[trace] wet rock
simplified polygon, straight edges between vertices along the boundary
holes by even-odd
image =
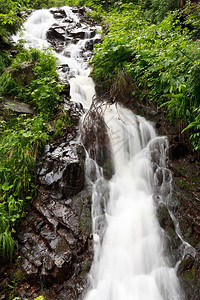
[[[77,103],[66,100],[64,104],[64,108],[67,112],[71,119],[71,122],[77,126],[79,123],[80,119],[84,113],[85,111],[82,104],[81,103]],[[78,147],[77,150],[80,149],[78,150],[82,149]],[[80,154],[80,151],[79,152]]]
[[[27,114],[34,114],[34,110],[31,107],[31,106],[25,103],[19,101],[3,98],[2,109],[4,109],[16,112],[16,113]]]
[[[178,158],[183,157],[189,153],[189,149],[187,145],[187,144],[180,140],[179,136],[172,136],[174,137],[170,137],[170,141],[169,154],[170,159],[180,159]]]
[[[72,12],[76,14],[78,14],[80,10],[79,9],[79,8],[75,6],[73,7],[72,8]]]
[[[200,299],[200,261],[189,255],[187,255],[182,261],[179,265],[178,270],[178,276],[180,277],[180,281],[185,293],[186,297],[186,299],[193,299],[197,300]]]
[[[85,7],[80,7],[79,9],[79,13],[82,15],[84,15],[87,11],[88,9]]]
[[[101,116],[98,112],[95,111],[95,105],[94,105],[87,114],[85,118],[83,123],[81,135],[82,141],[91,158],[93,158],[102,168],[109,160],[111,163],[110,143],[108,135],[106,126]]]
[[[54,283],[60,284],[72,277],[78,276],[79,273],[83,272],[85,267],[84,263],[85,257],[91,256],[91,244],[88,243],[91,227],[88,229],[88,220],[91,226],[90,203],[90,199],[85,191],[70,200],[63,200],[62,203],[56,202],[47,194],[43,194],[34,203],[35,211],[32,211],[24,221],[23,225],[23,229],[18,235],[20,246],[20,257],[17,264],[23,273],[23,279],[38,287],[41,283],[41,277],[44,285],[49,286]],[[27,295],[27,291],[23,290],[19,293]],[[90,268],[91,259],[87,263]]]
[[[160,201],[157,207],[157,215],[158,221],[160,225],[164,230],[163,235],[163,241],[165,256],[169,257],[170,263],[174,266],[175,266],[177,262],[181,257],[182,252],[180,248],[182,243],[179,237],[176,232],[175,226],[169,211],[165,204],[161,202]]]
[[[66,12],[62,9],[56,9],[58,10],[54,9],[51,9],[50,11],[53,15],[55,19],[64,19],[66,16]]]
[[[63,73],[68,73],[70,70],[69,66],[66,64],[59,66],[59,69],[61,69]]]
[[[101,43],[101,39],[94,39],[87,41],[85,45],[85,49],[88,51],[93,51],[94,47],[94,45]]]
[[[81,148],[81,145],[79,145],[74,141],[70,141],[67,143],[62,143],[56,147],[53,145],[50,146],[48,151],[45,154],[40,164],[38,172],[40,181],[43,186],[52,191],[52,192],[56,198],[61,198],[74,195],[83,189],[84,183],[84,156],[80,156],[78,151],[76,150]],[[84,153],[83,147],[81,152]]]
[[[55,23],[47,32],[47,39],[48,41],[54,49],[58,52],[64,51],[63,50],[66,45],[71,39],[67,39],[66,36],[66,27],[64,26],[59,26],[56,24]]]
[[[82,31],[82,29],[76,29],[72,31],[68,31],[68,34],[69,36],[74,38],[75,39],[84,39],[85,37],[85,33],[86,35],[85,31]]]
[[[163,203],[159,203],[158,207],[157,208],[157,212],[158,220],[160,225],[163,229],[168,230],[170,229],[174,231],[175,229],[173,221],[171,218],[170,214],[165,204]]]
[[[50,28],[47,32],[47,39],[51,41],[53,39],[58,39],[64,41],[65,39],[65,27],[58,26],[54,25],[56,26]]]

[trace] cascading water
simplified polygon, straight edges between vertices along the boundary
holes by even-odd
[[[166,168],[165,164],[166,156],[166,137],[157,137],[152,125],[143,118],[135,115],[122,107],[117,108],[113,105],[108,107],[105,113],[105,122],[107,123],[112,147],[113,160],[115,169],[115,174],[108,184],[109,194],[106,200],[104,208],[106,224],[102,231],[99,225],[99,218],[102,219],[102,208],[97,202],[101,201],[102,193],[102,189],[105,190],[105,184],[100,173],[93,187],[93,222],[95,250],[95,256],[90,275],[90,289],[85,298],[87,300],[120,300],[124,299],[149,300],[175,300],[183,299],[180,289],[175,269],[170,268],[166,260],[163,256],[163,249],[160,228],[156,219],[156,211],[153,197],[155,181],[154,176],[154,168]],[[155,161],[152,160],[157,156]]]
[[[163,254],[162,233],[156,218],[156,207],[153,195],[156,191],[157,198],[163,202],[169,201],[170,187],[167,196],[162,189],[169,181],[168,177],[159,188],[157,174],[161,170],[166,176],[170,174],[166,167],[166,161],[167,141],[165,137],[157,137],[153,126],[143,118],[135,115],[130,111],[119,105],[102,104],[104,108],[104,121],[108,129],[114,174],[109,181],[104,178],[102,169],[87,154],[86,165],[86,175],[88,184],[92,189],[92,204],[94,255],[94,259],[89,276],[89,288],[84,297],[84,300],[184,300],[180,289],[175,268],[171,267],[169,261]],[[48,29],[55,23],[59,27],[68,26],[78,36],[80,28],[85,31],[85,36],[74,43],[69,43],[63,46],[63,50],[59,53],[55,53],[61,66],[68,66],[67,74],[61,70],[60,75],[62,82],[69,80],[71,101],[80,102],[86,110],[90,107],[95,92],[93,80],[89,77],[90,69],[87,62],[90,52],[86,50],[86,44],[99,38],[98,34],[93,35],[91,32],[98,31],[99,27],[94,27],[92,31],[87,24],[82,23],[78,26],[81,17],[74,13],[70,7],[63,7],[67,18],[71,22],[57,20],[49,10],[40,10],[32,13],[25,24],[26,31],[22,35],[29,45],[36,47],[49,46],[46,37]],[[65,33],[67,37],[68,28]]]

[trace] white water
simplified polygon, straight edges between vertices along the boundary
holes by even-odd
[[[161,169],[166,171],[166,147],[167,143],[165,137],[157,137],[153,126],[143,118],[120,106],[108,105],[105,108],[104,118],[107,125],[110,138],[112,156],[115,173],[110,181],[105,180],[101,168],[88,156],[86,162],[86,173],[88,185],[92,187],[92,206],[94,249],[94,261],[89,276],[89,288],[85,295],[84,300],[183,300],[175,270],[169,264],[169,259],[165,258],[163,254],[162,233],[156,218],[156,210],[153,198],[154,190],[157,183],[156,171]],[[87,60],[89,55],[86,50],[82,55],[86,42],[91,39],[89,27],[82,23],[80,27],[86,31],[85,39],[73,44],[66,45],[65,49],[59,54],[54,53],[58,57],[60,65],[69,65],[68,78],[70,82],[70,93],[72,101],[81,102],[85,109],[89,108],[95,91],[92,79],[88,77],[90,71]],[[30,46],[42,48],[42,45],[49,46],[46,40],[46,33],[49,27],[56,22],[63,26],[62,21],[55,20],[49,10],[41,10],[32,14],[27,20],[22,38],[26,40]],[[80,18],[67,7],[63,7],[68,17],[73,20],[74,30],[80,30],[77,25]],[[157,189],[157,197],[166,202],[162,189]],[[66,75],[60,71],[61,78],[64,82]],[[94,170],[97,174],[94,179]]]
[[[98,205],[99,197],[98,192],[100,189],[100,198],[102,197],[101,193],[105,188],[105,182],[100,175],[93,188],[93,227],[95,239],[95,257],[90,274],[90,289],[84,300],[159,300],[178,300],[183,299],[180,289],[175,269],[169,267],[163,255],[163,249],[161,237],[161,231],[156,219],[155,204],[153,198],[153,187],[155,183],[153,165],[151,161],[152,153],[155,149],[160,151],[159,163],[158,167],[165,167],[165,145],[166,141],[165,137],[156,137],[156,133],[150,123],[143,118],[135,115],[129,111],[121,107],[110,106],[107,110],[105,115],[105,119],[109,127],[109,132],[112,146],[113,158],[115,169],[115,174],[109,183],[109,193],[104,200],[105,220],[106,226],[102,229],[99,225],[99,218],[102,219],[102,206]]]

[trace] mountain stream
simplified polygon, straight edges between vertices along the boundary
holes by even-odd
[[[158,137],[152,124],[140,116],[136,115],[121,105],[103,102],[101,108],[103,112],[102,114],[109,138],[108,149],[111,153],[113,169],[113,174],[109,180],[104,177],[103,170],[88,153],[86,160],[86,181],[92,192],[92,212],[94,259],[89,275],[89,286],[84,296],[84,300],[184,300],[176,273],[176,267],[171,264],[164,248],[164,234],[156,218],[156,205],[160,202],[167,204],[170,202],[172,193],[172,177],[170,172],[167,168],[167,158],[168,142],[166,137]],[[55,34],[64,36],[65,40],[59,45],[59,51],[53,51],[59,62],[59,74],[62,82],[70,84],[70,100],[81,104],[87,113],[95,95],[95,86],[90,74],[90,67],[89,62],[91,51],[90,46],[100,39],[99,26],[92,26],[82,21],[75,8],[63,7],[62,9],[65,18],[60,18],[55,9],[34,11],[28,18],[25,24],[25,30],[22,36],[17,36],[16,39],[23,38],[26,42],[26,47],[50,47],[51,45],[48,40],[48,29],[53,26]],[[84,135],[83,125],[88,124],[83,116],[80,132]],[[98,143],[94,147],[102,147]]]

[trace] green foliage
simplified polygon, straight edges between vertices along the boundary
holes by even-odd
[[[183,28],[187,28],[188,32],[192,39],[198,39],[200,36],[200,17],[199,19],[200,13],[200,3],[197,3],[195,4],[190,1],[188,1],[187,4],[184,9],[178,12],[177,17],[180,21],[182,25]]]
[[[97,46],[93,60],[93,77],[98,84],[110,87],[118,78],[118,74],[122,71],[130,74],[137,88],[133,93],[139,92],[141,99],[146,99],[156,101],[159,106],[164,106],[168,113],[168,117],[173,123],[177,119],[181,119],[187,123],[193,122],[194,110],[200,107],[200,58],[199,53],[200,43],[198,39],[192,41],[187,29],[183,29],[179,19],[175,18],[175,14],[170,14],[161,22],[156,25],[146,20],[143,15],[139,6],[130,3],[120,5],[111,13],[106,15],[104,23],[107,31],[107,35],[103,37],[103,43]],[[196,126],[199,121],[198,117],[193,128],[195,131],[191,138],[195,150],[199,149],[197,142],[199,127]]]
[[[63,132],[63,128],[68,127],[68,128],[72,126],[71,120],[69,116],[66,112],[67,111],[60,111],[55,121],[54,120],[55,132],[55,136],[61,136]]]
[[[197,151],[200,149],[200,108],[194,108],[192,114],[194,121],[193,121],[182,131],[184,132],[186,130],[191,130],[190,138],[191,140],[192,145],[194,150]]]
[[[34,107],[36,115],[30,119],[25,115],[17,116],[16,114],[10,115],[0,122],[0,224],[5,224],[0,227],[0,259],[8,259],[12,260],[13,250],[16,244],[12,236],[12,233],[19,220],[24,216],[26,207],[32,198],[34,198],[37,194],[36,178],[37,160],[41,153],[43,146],[49,138],[48,130],[52,127],[47,122],[50,120],[58,105],[62,99],[60,93],[62,86],[59,82],[56,70],[57,66],[57,61],[48,48],[41,51],[36,49],[26,50],[21,48],[13,61],[11,65],[0,77],[0,95],[16,98],[22,101],[30,103]],[[55,123],[55,135],[61,135],[63,127],[72,125],[69,116],[63,112],[58,114]],[[25,65],[25,72],[22,66]]]
[[[142,7],[142,9],[145,9],[145,13],[146,17],[150,19],[152,21],[157,23],[158,22],[162,21],[165,16],[166,16],[168,12],[178,9],[179,0],[146,0],[141,3]]]
[[[23,20],[22,18],[18,16],[18,14],[20,11],[20,7],[17,1],[7,0],[1,0],[0,11],[0,40],[8,39],[7,38],[8,36],[17,32],[21,26],[23,22]]]
[[[9,228],[4,229],[0,228],[1,229],[0,234],[0,249],[3,257],[9,258],[11,261],[13,254],[13,253],[15,242],[13,239],[9,230]],[[5,222],[4,218],[1,218],[0,216],[0,221],[3,222]]]
[[[37,157],[48,138],[48,134],[44,131],[44,122],[42,116],[37,116],[32,119],[22,115],[16,119],[17,123],[15,123],[9,128],[7,127],[0,135],[0,225],[0,245],[1,255],[5,258],[12,259],[14,241],[11,235],[11,229],[14,228],[15,223],[23,216],[24,203],[29,200],[35,195],[36,185],[36,180],[35,176],[36,170]]]
[[[21,89],[20,86],[15,79],[13,79],[10,73],[6,72],[4,72],[0,77],[0,95],[5,95],[5,94],[9,96],[12,95],[18,94]]]
[[[56,58],[51,54],[50,50],[46,50],[43,52],[37,52],[40,53],[38,60],[35,65],[34,72],[35,79],[32,82],[29,88],[24,92],[30,94],[30,101],[34,103],[35,108],[38,112],[42,112],[44,116],[48,119],[52,114],[57,106],[57,105],[62,99],[59,94],[64,86],[58,83],[58,78],[56,70],[57,62]],[[32,54],[36,55],[36,50],[32,50]]]
[[[57,64],[57,60],[52,54],[50,50],[46,49],[40,51],[36,49],[32,49],[29,51],[22,49],[13,61],[9,70],[3,73],[0,77],[0,95],[12,96],[17,98],[22,101],[33,104],[34,108],[38,113],[42,113],[45,119],[49,119],[52,115],[56,108],[58,104],[62,99],[59,94],[62,89],[62,85],[58,81],[58,76],[56,70]],[[23,87],[20,83],[20,79],[21,67],[22,63],[27,61],[33,64],[32,73],[33,71],[33,81],[25,83]],[[23,75],[27,77],[27,73]]]
[[[4,69],[10,65],[11,59],[9,53],[5,51],[1,51],[0,54],[0,75]]]

